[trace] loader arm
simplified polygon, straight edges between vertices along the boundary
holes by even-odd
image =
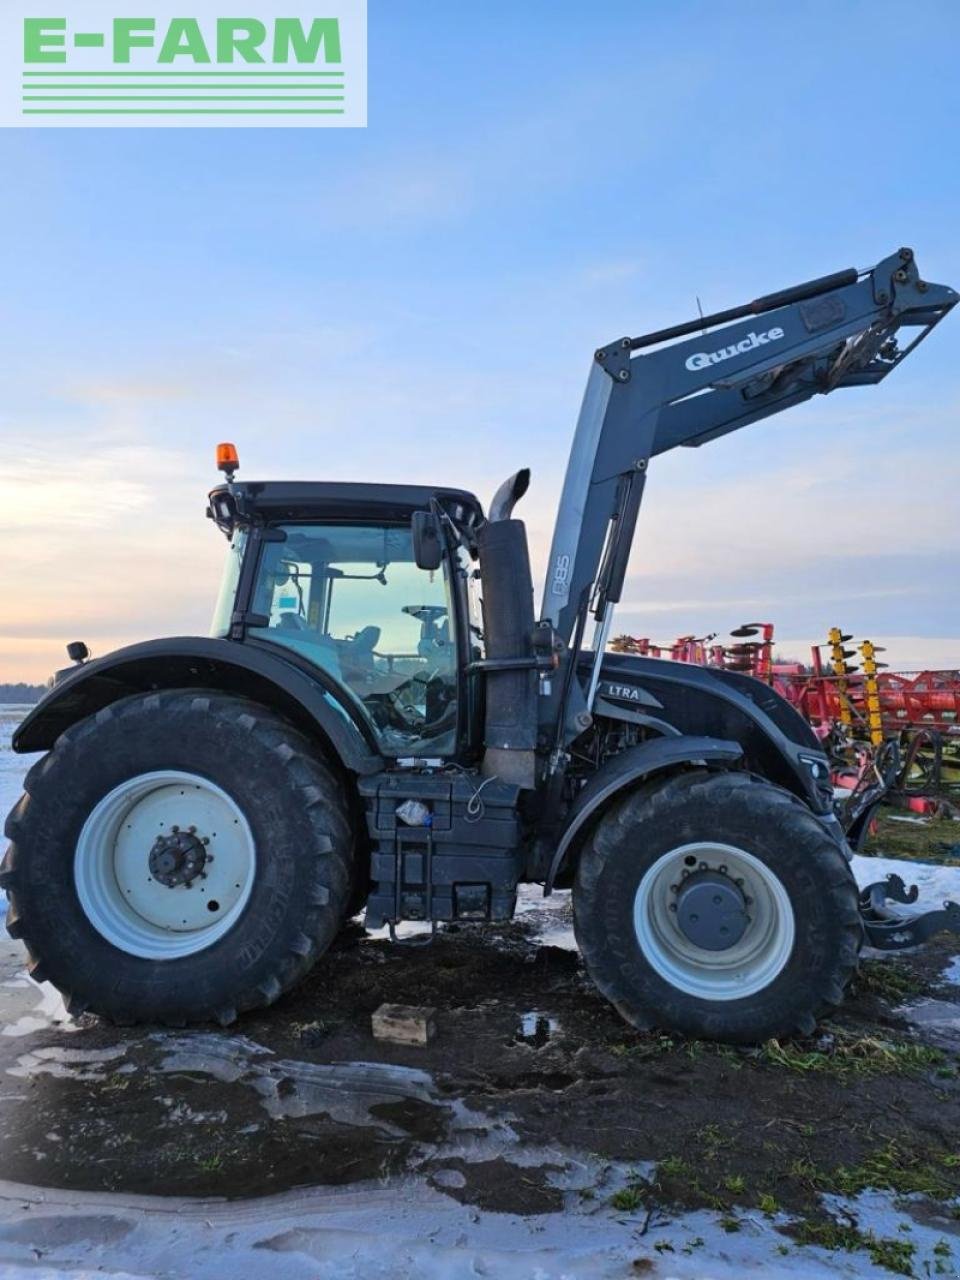
[[[698,446],[833,389],[879,383],[959,300],[955,290],[921,280],[911,249],[902,249],[869,271],[847,270],[757,299],[745,305],[636,338],[624,338],[596,352],[574,437],[552,543],[541,613],[571,650],[570,662],[575,665],[589,612],[595,619],[593,675],[585,695],[591,705],[614,606],[620,598],[650,458],[679,446]],[[553,697],[565,702],[570,680]],[[906,328],[908,339],[901,348],[897,331]],[[576,728],[572,724],[559,735],[569,740]],[[550,713],[564,719],[563,708],[554,704]]]

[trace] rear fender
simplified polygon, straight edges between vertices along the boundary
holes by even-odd
[[[544,890],[545,897],[551,893],[557,876],[576,856],[583,838],[603,809],[635,783],[655,773],[688,765],[702,764],[714,768],[733,766],[743,757],[743,750],[739,743],[710,738],[681,735],[654,739],[627,749],[609,761],[594,774],[578,794],[567,816],[567,821],[551,863]]]
[[[18,726],[13,738],[14,751],[23,753],[49,750],[63,731],[121,698],[165,688],[212,688],[252,699],[284,715],[308,736],[321,741],[346,769],[358,775],[378,772],[384,765],[358,716],[354,715],[334,682],[327,683],[324,673],[312,667],[309,672],[280,654],[222,639],[199,637],[180,637],[151,641],[124,648],[68,672]]]

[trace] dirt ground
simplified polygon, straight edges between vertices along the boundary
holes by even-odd
[[[12,1182],[69,1189],[186,1196],[253,1197],[295,1186],[358,1183],[414,1172],[449,1197],[480,1210],[526,1214],[559,1213],[574,1195],[652,1217],[665,1205],[710,1209],[735,1230],[738,1213],[788,1213],[795,1235],[831,1228],[823,1212],[821,1193],[855,1193],[870,1185],[911,1196],[906,1211],[959,1245],[960,1077],[950,1034],[927,1034],[895,1011],[901,1004],[958,995],[940,979],[958,944],[946,938],[910,959],[866,961],[862,978],[841,1014],[809,1041],[744,1051],[632,1031],[594,991],[574,952],[543,938],[569,943],[569,903],[527,911],[508,927],[447,927],[428,945],[390,944],[351,926],[305,984],[279,1004],[227,1031],[161,1032],[112,1028],[86,1017],[69,1030],[53,1023],[0,1037],[0,1176]],[[426,1047],[398,1047],[373,1040],[369,1016],[382,1003],[429,1005],[437,1009],[437,1038]]]

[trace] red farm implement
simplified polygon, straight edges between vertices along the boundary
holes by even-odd
[[[777,661],[774,652],[774,626],[770,623],[749,623],[732,632],[730,643],[717,643],[716,635],[680,637],[670,645],[656,645],[648,639],[620,635],[612,643],[613,650],[742,672],[772,686],[803,715],[834,759],[836,785],[855,794],[884,782],[885,798],[926,814],[960,800],[960,670],[927,670],[913,673],[886,671],[876,657],[882,650],[867,640],[850,649],[851,636],[833,627],[826,644],[812,647],[809,663]]]

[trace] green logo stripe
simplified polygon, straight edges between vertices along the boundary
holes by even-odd
[[[131,95],[121,94],[93,95],[33,95],[24,97],[25,102],[56,101],[214,101],[277,101],[294,102],[298,101],[335,102],[344,102],[344,96],[280,95]]]
[[[251,89],[264,92],[277,91],[291,92],[303,90],[339,92],[345,88],[345,82],[332,83],[325,81],[311,82],[297,81],[288,84],[284,83],[238,80],[202,82],[191,81],[184,83],[129,83],[97,80],[88,82],[66,81],[24,82],[21,86],[22,92],[45,92],[56,91],[85,92],[90,90],[101,89],[113,92],[132,92],[213,90],[232,91],[236,89]]]
[[[210,115],[330,115],[345,114],[344,109],[284,108],[148,108],[24,108],[23,114],[28,115]]]
[[[78,93],[74,85],[46,86],[41,90],[34,86],[26,87],[21,94],[23,100],[33,100],[74,98],[80,101],[88,99],[96,101],[102,98],[114,98],[131,100],[170,96],[201,100],[224,95],[229,96],[238,93],[250,98],[290,97],[294,98],[308,96],[341,102],[344,98],[344,86],[291,86],[288,92],[281,93],[282,86],[272,86],[272,91],[249,85],[211,86],[188,86],[173,86],[169,86],[170,94],[157,94],[155,85],[153,94],[148,89],[141,93],[123,92],[108,85],[91,86],[84,93]]]
[[[23,77],[172,77],[265,77],[343,77],[345,73],[341,71],[232,71],[114,71],[110,70],[94,71],[25,71]]]

